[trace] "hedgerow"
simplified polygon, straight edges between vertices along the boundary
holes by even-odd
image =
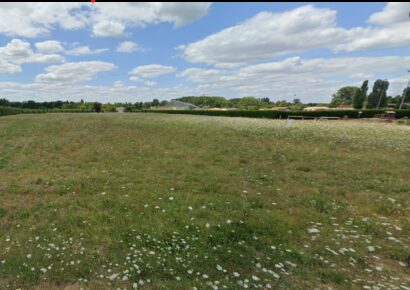
[[[176,114],[206,115],[213,116],[241,117],[260,118],[269,118],[273,119],[288,118],[288,116],[322,117],[338,117],[342,118],[346,116],[349,118],[370,118],[383,113],[387,110],[334,110],[312,111],[256,111],[240,110],[220,111],[198,110],[142,110],[141,112],[157,113]],[[395,110],[396,114],[396,118],[410,117],[410,110]]]
[[[31,114],[52,113],[81,113],[94,112],[93,110],[79,109],[56,109],[58,108],[50,109],[25,109],[10,107],[0,107],[0,116],[10,115],[21,114]]]

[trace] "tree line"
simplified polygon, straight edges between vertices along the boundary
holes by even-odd
[[[368,95],[368,80],[365,80],[360,87],[352,86],[346,86],[339,89],[332,97],[330,105],[332,107],[336,107],[342,105],[350,105],[357,109],[373,109],[386,108],[388,107],[398,109],[402,100],[402,98],[405,94],[404,102],[402,109],[410,108],[410,106],[406,103],[410,102],[410,90],[404,89],[403,95],[392,96],[387,96],[387,91],[389,87],[389,81],[379,79],[374,82],[371,92]]]
[[[401,95],[393,96],[387,96],[387,92],[389,85],[389,81],[378,79],[373,85],[372,90],[368,93],[369,87],[369,83],[366,79],[360,87],[352,86],[346,86],[341,88],[333,95],[330,103],[302,103],[300,99],[296,98],[290,102],[286,100],[272,101],[268,98],[259,98],[251,96],[227,99],[221,96],[186,96],[175,99],[180,101],[193,104],[204,109],[213,108],[234,108],[244,110],[252,110],[269,109],[273,107],[287,107],[291,110],[302,110],[307,106],[324,106],[337,107],[341,105],[348,105],[358,109],[399,108],[402,97]],[[60,101],[38,102],[31,100],[19,102],[0,98],[0,107],[13,107],[23,109],[40,109],[53,110],[51,109],[94,111],[115,112],[117,107],[124,107],[125,111],[146,110],[154,107],[167,106],[167,100],[161,101],[155,98],[151,101],[141,102],[126,102],[108,103],[102,104],[94,102],[86,102],[82,99],[80,102],[68,101]],[[404,90],[405,97],[404,104],[402,109],[410,108],[410,90]]]

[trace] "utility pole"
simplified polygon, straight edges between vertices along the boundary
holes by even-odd
[[[407,93],[409,89],[410,83],[410,78],[407,85],[407,86],[403,93],[402,99],[400,104],[399,109],[402,109],[402,107],[404,103],[404,101],[407,95]],[[407,71],[410,72],[410,70]]]

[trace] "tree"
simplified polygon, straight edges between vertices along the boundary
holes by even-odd
[[[296,98],[293,100],[293,104],[296,105],[302,104],[300,99],[298,98]]]
[[[260,101],[254,97],[243,97],[238,103],[238,107],[241,109],[253,110],[257,110],[262,105]]]
[[[374,84],[372,91],[369,95],[367,99],[366,108],[368,109],[383,108],[387,106],[387,95],[386,93],[389,86],[389,82],[386,80],[377,79]]]
[[[2,98],[1,100],[0,98],[0,106],[9,106],[10,104],[10,102],[6,99]]]
[[[362,109],[364,105],[365,100],[366,102],[368,87],[368,80],[365,80],[359,90],[356,90],[353,100],[353,107],[356,109]]]
[[[177,100],[195,105],[201,107],[219,107],[217,108],[230,107],[231,103],[223,97],[213,96],[185,96],[187,97],[182,97],[175,100]]]
[[[353,101],[353,97],[355,96],[356,92],[356,91],[360,89],[354,86],[346,86],[341,88],[332,96],[332,100],[330,104],[331,107],[336,107],[340,105],[351,105]]]
[[[260,101],[264,103],[270,104],[270,99],[267,97],[263,98],[261,98]]]
[[[152,104],[152,106],[159,106],[160,103],[158,99],[153,99]]]
[[[102,106],[102,104],[98,102],[95,102],[94,105],[94,109],[97,113],[101,112]]]

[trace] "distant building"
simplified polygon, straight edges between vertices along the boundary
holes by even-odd
[[[308,107],[304,108],[304,111],[315,111],[326,110],[330,110],[330,108],[329,107],[321,106],[316,106],[312,107]]]
[[[289,109],[289,107],[272,107],[271,110],[280,111],[288,111]]]
[[[229,109],[225,108],[208,108],[208,110],[215,111],[225,111]]]
[[[354,110],[353,106],[351,105],[340,105],[336,107],[335,110]]]
[[[116,110],[117,113],[124,113],[125,109],[124,107],[117,107]]]
[[[192,104],[176,100],[171,100],[164,105],[166,106],[151,107],[152,110],[192,110],[199,109],[201,108]]]

